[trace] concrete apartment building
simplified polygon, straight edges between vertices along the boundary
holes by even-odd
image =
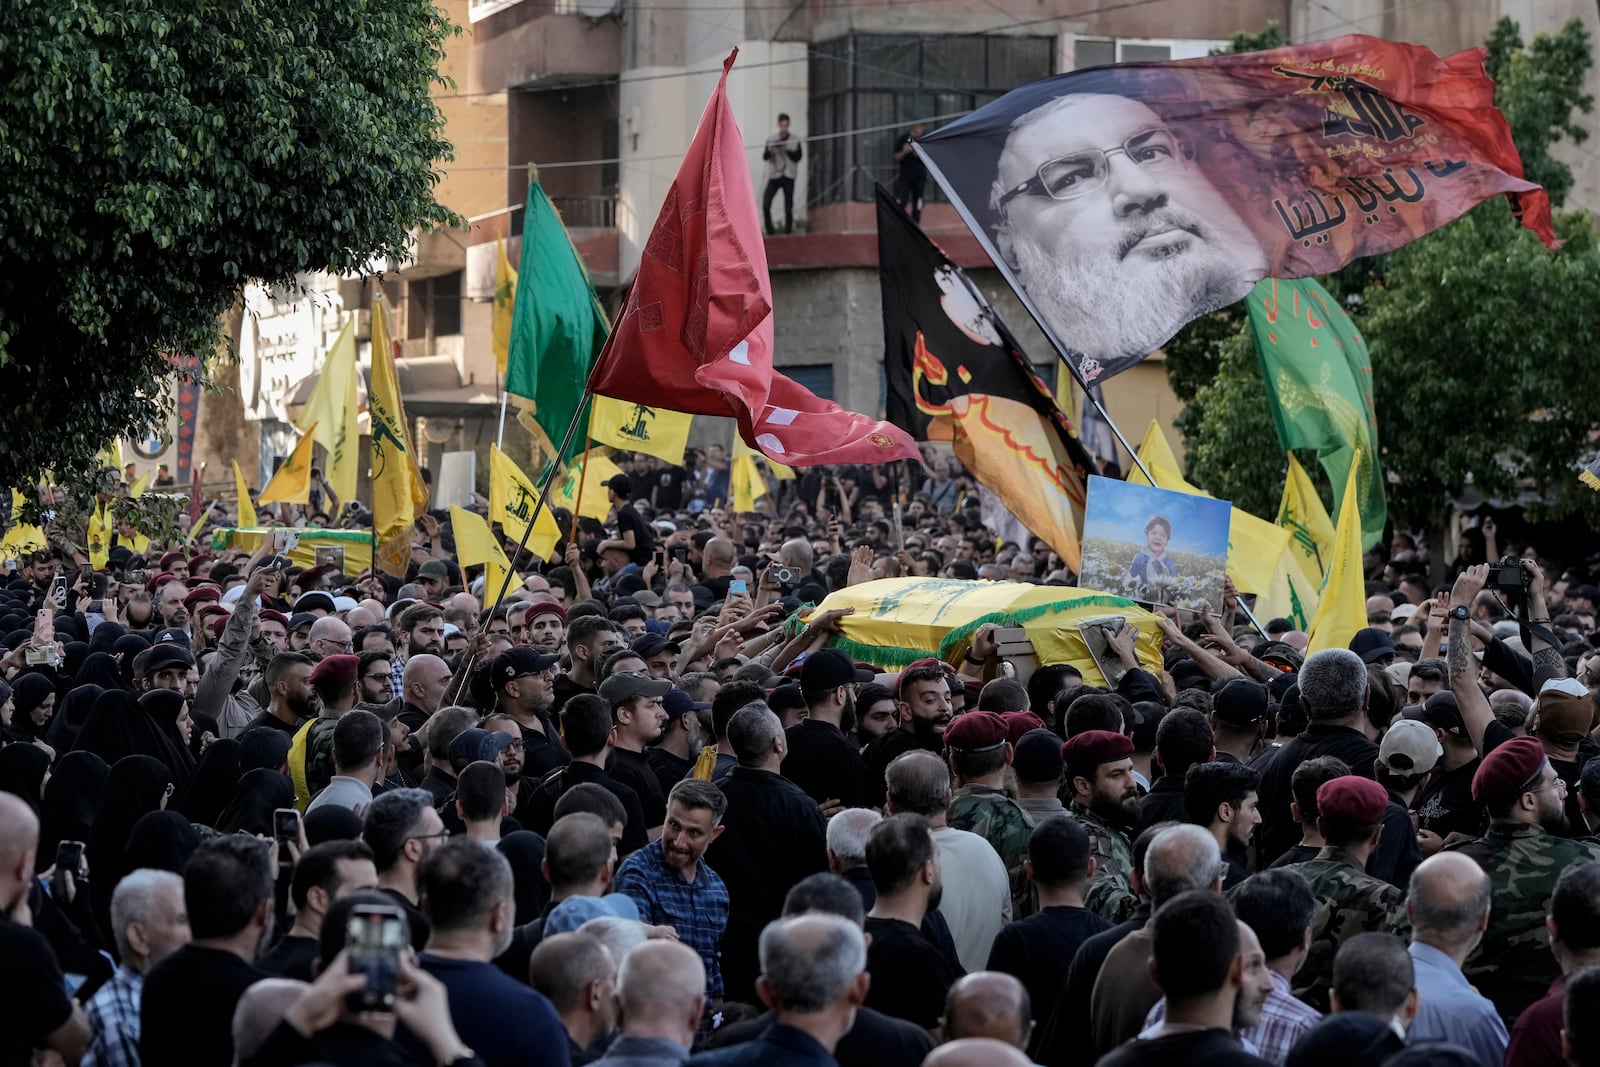
[[[425,235],[410,263],[392,265],[383,284],[402,346],[401,381],[432,459],[445,450],[482,450],[494,436],[497,389],[489,338],[496,242],[503,239],[516,262],[529,164],[560,211],[604,298],[618,302],[728,51],[741,50],[728,84],[759,197],[766,178],[760,147],[784,111],[805,148],[797,179],[794,234],[766,239],[774,293],[777,365],[813,390],[857,411],[879,412],[882,402],[882,338],[872,183],[893,181],[892,142],[916,119],[936,126],[1028,81],[1107,62],[1195,57],[1276,19],[1296,43],[1355,32],[1418,43],[1446,53],[1481,43],[1501,14],[1520,22],[1525,38],[1579,16],[1600,40],[1600,16],[1592,0],[448,0],[442,5],[467,32],[450,42],[447,70],[456,87],[438,92],[457,159],[441,168],[440,200],[473,222],[471,230]],[[242,438],[260,436],[263,476],[294,441],[287,426],[345,315],[354,314],[363,343],[372,284],[325,278],[310,297],[286,302],[255,291],[241,331]],[[973,274],[1050,382],[1055,376],[1053,354],[967,229],[931,184],[923,228]],[[1135,442],[1152,417],[1169,426],[1179,410],[1158,354],[1106,384],[1107,408]],[[1600,157],[1584,146],[1563,146],[1579,180],[1568,206],[1600,207]],[[696,441],[729,440],[733,423],[701,418]]]

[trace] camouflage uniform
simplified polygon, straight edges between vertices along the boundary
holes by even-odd
[[[1074,802],[1069,812],[1079,821],[1089,836],[1091,853],[1097,865],[1084,899],[1085,906],[1112,924],[1119,924],[1131,917],[1139,902],[1131,887],[1130,878],[1133,868],[1132,847],[1126,835],[1087,809]]]
[[[1524,1009],[1543,996],[1561,972],[1550,950],[1545,920],[1559,874],[1575,863],[1600,857],[1600,845],[1552,835],[1535,825],[1504,824],[1492,826],[1482,837],[1449,848],[1473,859],[1487,873],[1491,886],[1491,914],[1481,943],[1465,963],[1462,973],[1494,1004],[1508,1027]]]
[[[1320,1012],[1328,1014],[1334,957],[1342,942],[1362,932],[1379,931],[1406,937],[1410,930],[1405,911],[1405,892],[1366,873],[1343,848],[1323,847],[1316,858],[1287,866],[1306,877],[1316,901],[1310,946],[1303,963],[1293,979],[1293,994]]]
[[[1017,920],[1036,912],[1033,890],[1025,872],[1033,821],[1022,808],[999,788],[970,783],[955,790],[947,815],[948,826],[974,833],[986,839],[999,855],[1006,866],[1012,895],[1012,919]]]

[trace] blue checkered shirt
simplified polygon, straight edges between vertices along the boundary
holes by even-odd
[[[682,943],[694,949],[702,958],[707,974],[706,996],[710,999],[720,998],[724,992],[719,946],[729,917],[730,899],[723,880],[701,859],[693,883],[687,882],[680,873],[665,863],[661,844],[658,840],[633,853],[621,866],[614,881],[613,891],[625,894],[633,899],[645,924],[672,926]]]
[[[112,979],[99,989],[87,1004],[86,1014],[91,1030],[90,1040],[81,1063],[83,1067],[139,1067],[140,1011],[143,976],[125,965],[119,967]]]
[[[393,657],[391,661],[392,696],[399,696],[404,693],[403,673],[407,660],[397,653]]]
[[[1303,1034],[1321,1020],[1321,1014],[1293,996],[1290,981],[1274,970],[1269,970],[1273,989],[1264,1002],[1260,1021],[1254,1026],[1238,1031],[1238,1037],[1247,1050],[1274,1064],[1283,1065],[1291,1048]],[[1151,1010],[1145,1020],[1145,1031],[1163,1024],[1166,1003],[1164,997]]]

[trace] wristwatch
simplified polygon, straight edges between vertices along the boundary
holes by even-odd
[[[1463,605],[1456,605],[1449,610],[1448,615],[1451,620],[1466,621],[1470,618],[1469,609]]]

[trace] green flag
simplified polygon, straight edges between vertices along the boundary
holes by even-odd
[[[1366,347],[1356,327],[1331,295],[1312,278],[1290,280],[1264,279],[1256,285],[1246,302],[1280,443],[1285,450],[1314,450],[1336,494],[1335,509],[1340,509],[1353,455],[1359,455],[1357,486],[1363,548],[1371,548],[1381,537],[1387,515],[1372,396],[1372,372]]]
[[[547,457],[553,455],[580,402],[593,363],[610,329],[588,274],[559,217],[535,178],[529,185],[524,218],[523,239],[511,328],[505,388],[511,394],[532,401],[532,415],[545,440],[539,442]],[[579,452],[588,443],[581,433],[573,438]]]

